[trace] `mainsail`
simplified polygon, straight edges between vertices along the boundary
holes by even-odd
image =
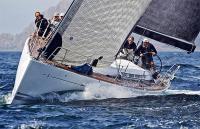
[[[200,29],[200,0],[152,0],[152,1],[148,8],[142,17],[139,21],[136,28],[134,30],[135,33],[154,39],[163,43],[165,43],[182,49],[191,52],[193,52],[195,48],[195,44],[194,43],[195,39],[199,33]]]
[[[68,50],[63,49],[59,52],[55,58],[58,60],[58,57],[66,57],[65,60],[61,60],[64,62],[68,62],[77,63],[83,61],[83,62],[90,58],[93,59],[103,56],[102,63],[105,65],[109,65],[114,59],[116,54],[129,33],[140,18],[143,14],[148,6],[152,0],[74,0],[71,5],[66,14],[63,21],[61,22],[57,32],[63,35],[63,45],[62,47]]]

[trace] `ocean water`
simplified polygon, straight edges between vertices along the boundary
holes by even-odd
[[[163,71],[165,71],[171,67],[175,63],[180,64],[181,68],[177,73],[175,78],[172,82],[170,89],[165,92],[164,94],[155,96],[135,96],[129,91],[120,91],[113,89],[101,88],[97,85],[93,84],[86,87],[86,91],[82,93],[75,93],[62,96],[55,94],[43,99],[41,102],[27,105],[6,105],[6,101],[13,88],[14,84],[17,67],[21,53],[17,52],[0,52],[0,128],[11,129],[47,129],[122,129],[196,129],[200,128],[200,53],[198,52],[189,55],[185,53],[177,52],[176,53],[170,52],[164,52],[158,53],[163,61]]]

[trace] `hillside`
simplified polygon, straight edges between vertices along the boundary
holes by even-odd
[[[34,25],[33,23],[29,23],[31,24],[25,28],[24,29],[21,33],[15,35],[6,33],[0,34],[0,50],[3,51],[20,51],[22,50],[26,39],[34,30]],[[57,6],[49,8],[49,9],[44,12],[45,17],[48,19],[49,19],[53,16],[54,12],[63,12],[65,7],[64,5],[68,4],[67,3],[67,2],[68,1],[64,0],[60,2]],[[34,13],[33,16],[34,18]]]
[[[30,25],[24,29],[21,33],[15,35],[9,34],[0,34],[0,50],[11,51],[21,51],[24,45],[24,43],[27,37],[33,32],[34,28],[34,24],[32,23],[30,23]],[[50,19],[56,11],[57,12],[64,12],[65,8],[66,10],[66,4],[67,6],[70,1],[71,0],[62,0],[59,4],[54,7],[49,8],[49,9],[44,12],[44,16],[48,19]],[[170,47],[168,47],[166,48],[165,45],[161,44],[158,44],[157,47],[159,50],[164,51],[172,51],[177,50]],[[200,44],[200,35],[196,42]],[[197,49],[198,50],[200,50],[199,46]],[[34,13],[33,16],[34,18]],[[164,47],[165,49],[163,49]]]

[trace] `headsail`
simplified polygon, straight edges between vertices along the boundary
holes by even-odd
[[[200,30],[200,1],[198,0],[153,0],[145,13],[138,23],[136,29],[135,27],[134,32],[148,37],[167,44],[177,47],[190,52],[194,51],[195,47],[194,41],[198,34]]]
[[[74,0],[71,6],[65,16],[65,17],[58,30],[59,33],[63,34],[63,47],[68,49],[66,57],[67,57],[65,61],[70,61],[75,63],[79,61],[83,61],[90,57],[93,59],[98,57],[103,56],[103,63],[107,65],[112,62],[121,45],[126,38],[128,34],[139,19],[141,17],[151,1],[152,0]],[[65,55],[65,51],[61,50],[56,57],[62,57]],[[111,62],[105,62],[110,60]]]

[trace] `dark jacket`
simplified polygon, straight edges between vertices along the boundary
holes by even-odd
[[[35,20],[35,24],[38,30],[38,35],[41,36],[42,36],[48,26],[48,22],[47,19],[44,18],[42,14],[41,16],[42,18],[41,19],[37,19]]]
[[[148,54],[150,52],[155,52],[157,55],[157,51],[153,45],[149,43],[149,46],[146,48],[142,46],[144,45],[140,45],[138,49],[136,50],[135,54],[139,56],[141,55],[139,54]]]
[[[127,43],[129,42],[127,40],[125,44],[124,43],[124,48],[127,49],[133,49],[135,51],[137,47],[135,43],[134,42],[131,44]]]

